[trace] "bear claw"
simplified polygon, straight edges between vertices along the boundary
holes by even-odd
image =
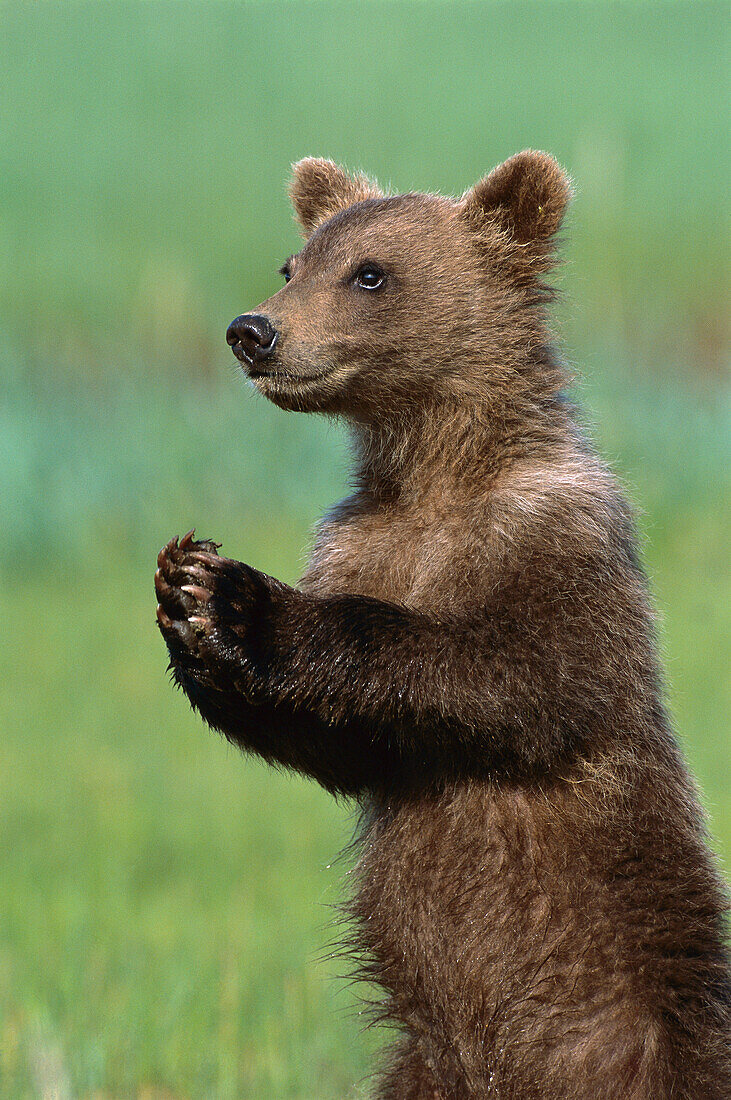
[[[163,608],[162,605],[158,603],[156,613],[158,622],[164,629],[172,629],[173,623]]]
[[[169,556],[172,551],[177,549],[177,539],[173,539],[162,547],[157,556],[157,564],[159,568],[164,568],[167,562]]]
[[[180,590],[191,595],[195,599],[199,602],[207,602],[211,597],[211,593],[207,590],[197,585],[190,585],[186,584],[181,586]]]
[[[220,560],[218,553],[202,550],[196,550],[190,552],[187,556],[189,561],[193,561],[198,562],[211,568],[215,568]]]

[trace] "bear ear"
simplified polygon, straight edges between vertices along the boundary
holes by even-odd
[[[293,165],[293,171],[289,192],[295,214],[306,236],[310,235],[316,227],[335,214],[358,202],[383,196],[377,184],[361,174],[351,176],[332,161],[318,158],[306,158]]]
[[[487,218],[504,224],[519,243],[547,241],[558,229],[572,193],[569,177],[550,155],[532,150],[526,150],[513,156],[495,168],[462,197],[463,208],[470,219],[480,224]]]

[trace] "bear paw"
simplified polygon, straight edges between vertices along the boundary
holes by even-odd
[[[218,556],[218,544],[210,540],[194,540],[193,529],[179,540],[174,537],[158,554],[155,587],[158,600],[157,621],[166,640],[176,650],[181,646],[193,652],[199,648],[199,641],[212,627],[209,605],[216,588],[217,576],[228,560]]]

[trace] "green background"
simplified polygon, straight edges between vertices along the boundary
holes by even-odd
[[[0,3],[0,559],[3,613],[0,706],[0,1095],[11,1098],[363,1097],[376,1033],[363,1031],[355,992],[336,977],[347,965],[330,958],[334,911],[350,862],[333,859],[351,836],[351,811],[304,780],[280,775],[236,754],[203,726],[167,682],[165,649],[155,630],[152,576],[158,546],[190,527],[224,542],[224,551],[292,582],[299,573],[313,521],[346,484],[347,449],[337,426],[273,409],[248,390],[223,340],[226,324],[280,286],[277,268],[298,243],[284,192],[290,163],[305,154],[327,155],[397,188],[459,193],[497,162],[527,145],[552,151],[575,178],[577,197],[568,221],[556,322],[595,436],[641,511],[647,565],[659,607],[671,705],[685,750],[699,778],[720,854],[731,852],[728,716],[729,500],[725,193],[728,175],[728,8],[712,3],[310,3]]]

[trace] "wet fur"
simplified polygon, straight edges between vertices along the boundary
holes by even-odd
[[[357,490],[321,522],[308,570],[296,589],[219,555],[215,544],[173,539],[160,555],[156,578],[160,621],[176,679],[205,719],[244,749],[306,774],[364,807],[356,891],[351,908],[363,970],[384,989],[383,1015],[403,1030],[378,1088],[381,1100],[580,1100],[721,1100],[730,1094],[728,965],[723,946],[724,894],[707,846],[702,813],[664,711],[653,621],[632,516],[613,477],[593,452],[564,393],[566,378],[553,350],[545,311],[554,240],[570,192],[565,175],[545,154],[523,153],[495,170],[458,201],[420,195],[386,197],[365,177],[349,177],[330,162],[309,160],[297,166],[291,195],[308,239],[286,288],[261,307],[282,335],[276,370],[255,384],[282,406],[345,415],[353,426]],[[356,258],[383,260],[392,276],[390,298],[353,298],[348,280]]]

